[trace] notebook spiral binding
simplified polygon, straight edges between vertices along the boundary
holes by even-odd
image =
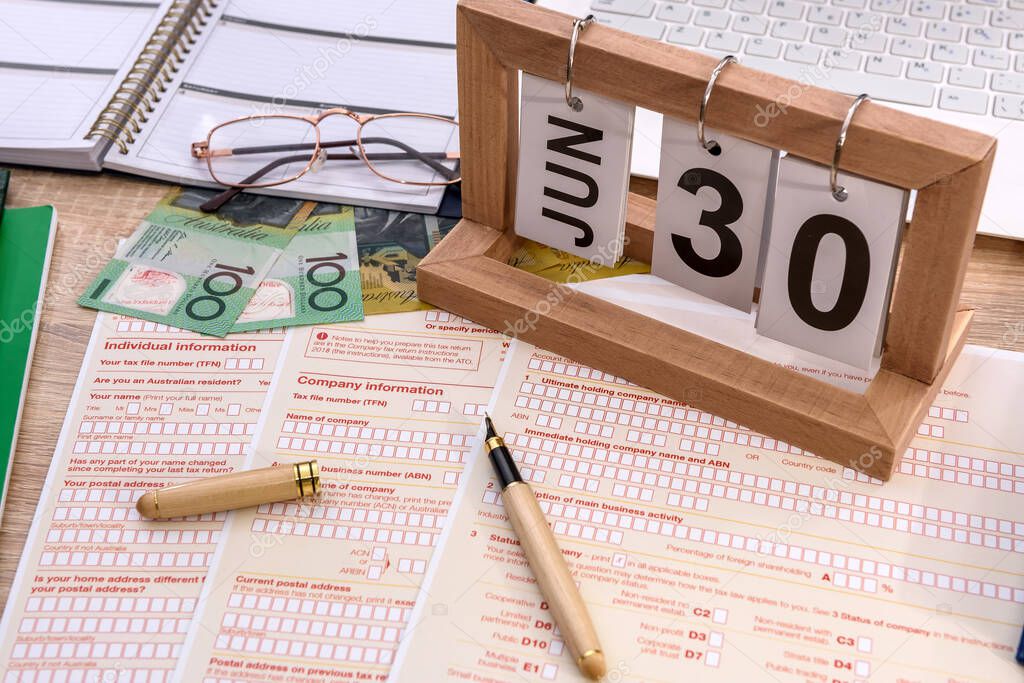
[[[132,67],[84,137],[89,138],[105,138],[117,145],[121,154],[128,154],[128,145],[132,143],[165,91],[210,18],[219,0],[175,0],[153,32]]]

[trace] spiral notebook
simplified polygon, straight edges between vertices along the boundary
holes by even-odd
[[[227,120],[257,114],[313,114],[330,107],[344,107],[361,113],[418,112],[454,118],[457,113],[454,0],[362,0],[357,3],[331,3],[309,0],[166,0],[157,3],[144,0],[4,0],[0,39],[0,162],[92,170],[104,168],[183,183],[213,186],[205,161],[190,158],[190,143],[205,139],[210,127]],[[443,188],[403,185],[379,179],[360,162],[330,162],[299,180],[257,192],[409,211],[434,212],[442,198]],[[333,116],[323,124],[322,136],[344,123]],[[454,137],[445,151],[454,151],[459,141]]]

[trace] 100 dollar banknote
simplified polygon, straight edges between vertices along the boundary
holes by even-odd
[[[223,337],[228,333],[267,273],[299,228],[291,216],[278,216],[275,223],[263,216],[259,221],[240,220],[190,209],[178,202],[184,191],[179,189],[166,196],[142,222],[131,236],[119,246],[115,255],[78,300],[81,305]]]
[[[217,336],[225,336],[240,324],[249,329],[362,319],[353,219],[348,208],[306,201],[258,195],[241,194],[212,215],[198,209],[215,192],[193,188],[175,188],[166,195],[130,238],[120,245],[115,255],[79,300],[79,304]],[[307,233],[294,252],[284,253],[300,230]],[[293,276],[306,278],[303,286]]]
[[[333,204],[316,204],[261,283],[231,330],[236,332],[319,323],[329,323],[364,319],[353,209]]]

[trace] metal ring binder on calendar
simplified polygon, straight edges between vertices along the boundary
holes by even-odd
[[[103,137],[116,145],[122,154],[128,154],[128,145],[132,143],[163,93],[197,38],[199,32],[208,20],[218,0],[176,0],[161,20],[120,85],[92,125],[85,138]]]
[[[573,18],[516,0],[461,0],[456,13],[464,220],[417,268],[419,299],[496,329],[513,332],[527,341],[765,433],[837,463],[888,480],[964,343],[972,313],[957,306],[995,151],[995,138],[870,103],[864,104],[852,122],[842,158],[843,171],[918,193],[914,215],[901,249],[901,260],[891,299],[880,369],[864,394],[852,392],[587,295],[572,291],[507,265],[518,239],[514,231],[520,70],[552,81],[563,81]],[[715,87],[715,129],[817,163],[827,170],[851,99],[844,94],[759,72],[737,63],[724,72]],[[717,59],[596,24],[579,40],[573,77],[578,87],[690,122],[698,120],[698,104]],[[655,202],[629,194],[625,255],[650,263],[652,253]],[[785,111],[764,126],[752,125],[767,107],[779,108],[779,98],[791,93]]]

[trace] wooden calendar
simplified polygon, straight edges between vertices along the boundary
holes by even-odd
[[[531,343],[644,386],[880,479],[888,479],[963,345],[972,313],[957,305],[995,150],[994,138],[866,102],[849,123],[840,169],[847,175],[917,193],[913,217],[899,245],[899,265],[885,318],[881,366],[864,395],[851,392],[518,270],[506,264],[519,239],[514,230],[517,183],[520,72],[564,83],[574,19],[515,0],[461,0],[457,11],[459,88],[464,219],[418,267],[418,288],[420,299],[501,331],[509,331]],[[711,123],[718,132],[828,168],[852,100],[848,96],[731,64],[716,80]],[[694,123],[717,59],[594,24],[577,38],[571,82],[583,91],[660,112],[678,121]],[[630,194],[626,201],[624,255],[652,262],[656,202]],[[752,123],[774,107],[787,92],[785,111],[760,126]]]

